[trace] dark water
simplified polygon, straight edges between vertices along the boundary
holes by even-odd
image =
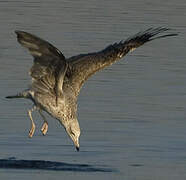
[[[23,169],[42,170],[61,171],[69,171],[88,172],[113,172],[113,170],[107,168],[95,167],[91,165],[85,164],[73,164],[60,162],[56,162],[39,160],[17,160],[14,158],[9,158],[7,159],[0,159],[0,168],[7,169],[5,168],[19,169]]]
[[[55,0],[7,1],[0,0],[0,7],[0,81],[1,85],[0,92],[0,179],[7,180],[12,179],[16,180],[25,179],[29,180],[34,179],[44,180],[49,179],[74,179],[78,180],[103,179],[152,180],[185,180],[186,176],[186,115],[185,111],[186,95],[186,0],[155,1],[137,0],[127,1],[117,0],[113,1],[109,0],[77,1],[67,0],[59,1]],[[3,97],[20,91],[28,86],[29,82],[28,70],[32,63],[32,58],[16,41],[14,30],[23,30],[31,32],[48,40],[61,50],[66,57],[80,53],[95,51],[103,48],[110,43],[124,39],[130,35],[146,28],[159,26],[170,27],[175,32],[180,32],[180,36],[155,41],[145,45],[126,57],[125,59],[97,74],[87,82],[81,92],[79,99],[79,119],[82,131],[81,140],[81,152],[76,152],[71,142],[58,122],[49,117],[49,132],[44,138],[39,131],[42,121],[38,113],[33,113],[38,128],[33,139],[28,139],[28,133],[30,122],[25,111],[33,104],[26,100],[16,100],[8,101]]]

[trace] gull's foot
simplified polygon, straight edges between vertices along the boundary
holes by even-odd
[[[33,138],[32,137],[35,131],[35,124],[32,124],[32,126],[29,132],[29,138]]]
[[[46,134],[48,130],[48,123],[46,122],[44,122],[43,127],[42,125],[41,131],[43,135],[47,135]]]

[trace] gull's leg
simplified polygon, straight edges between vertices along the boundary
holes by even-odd
[[[48,130],[48,123],[45,117],[42,113],[42,110],[39,110],[39,112],[44,121],[43,125],[42,126],[41,131],[43,135],[47,135],[46,134]]]
[[[36,106],[33,106],[33,108],[29,110],[28,109],[28,114],[31,121],[31,128],[29,132],[29,136],[31,139],[33,135],[35,130],[35,124],[32,117],[32,113],[35,109],[36,111]]]

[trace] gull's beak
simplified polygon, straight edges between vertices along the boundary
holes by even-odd
[[[79,151],[80,147],[79,142],[79,135],[78,134],[76,135],[73,133],[72,132],[70,128],[66,128],[66,131],[73,142],[74,145],[77,151]]]
[[[81,150],[80,149],[79,140],[75,140],[77,141],[74,141],[74,145],[75,145],[77,151]]]
[[[76,145],[76,149],[78,152],[80,148],[77,146]]]

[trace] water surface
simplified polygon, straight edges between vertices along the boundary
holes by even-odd
[[[118,0],[114,1],[109,0],[79,1],[66,0],[60,1],[41,0],[21,1],[0,1],[0,37],[1,41],[0,48],[0,80],[1,84],[0,93],[0,119],[1,123],[0,130],[0,168],[5,160],[8,165],[0,169],[0,178],[4,180],[13,179],[17,180],[24,179],[80,179],[94,179],[161,180],[172,180],[177,179],[181,180],[186,178],[186,118],[185,110],[186,94],[186,51],[185,47],[186,41],[185,25],[186,13],[186,0],[152,1],[141,0],[125,1]],[[76,152],[65,132],[58,122],[48,116],[49,126],[49,131],[46,137],[42,136],[39,130],[43,121],[38,114],[34,112],[34,118],[38,128],[33,138],[29,140],[28,135],[30,124],[26,111],[33,105],[27,100],[16,100],[8,101],[4,97],[28,87],[29,81],[28,70],[32,64],[32,58],[16,41],[14,30],[23,30],[31,32],[51,42],[63,52],[66,57],[81,53],[85,53],[99,50],[111,43],[122,40],[135,33],[146,28],[160,26],[173,28],[173,32],[180,32],[179,36],[155,41],[147,44],[132,53],[116,64],[95,75],[87,81],[80,94],[78,108],[78,116],[82,130],[81,139],[81,152]],[[52,163],[60,165],[59,171],[47,169]],[[63,165],[69,165],[74,167],[70,170],[65,170]],[[40,163],[41,169],[37,166],[29,168],[34,163]],[[84,171],[80,170],[82,165],[86,165]],[[95,169],[88,172],[86,167]],[[15,167],[16,163],[20,164],[21,168]],[[9,168],[12,162],[14,167]]]

